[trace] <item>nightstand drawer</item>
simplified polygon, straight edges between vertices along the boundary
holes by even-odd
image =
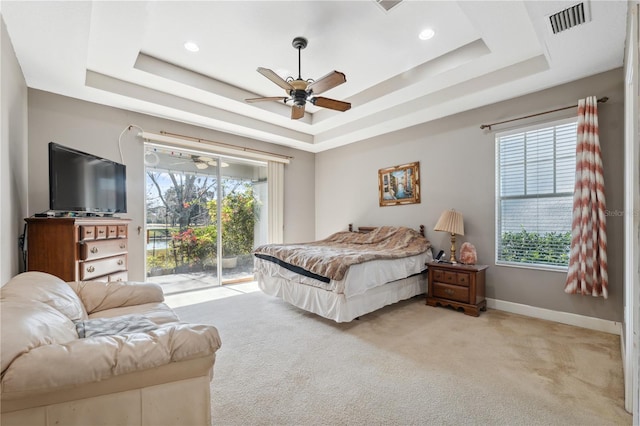
[[[444,283],[456,285],[461,285],[467,287],[469,286],[469,273],[457,273],[452,271],[440,270],[433,270],[433,280],[438,281]]]
[[[470,280],[469,278],[469,274],[465,273],[457,273],[457,280],[456,284],[468,287],[469,285]]]
[[[437,282],[433,282],[433,297],[437,297],[461,302],[465,303],[469,303],[469,288],[461,286],[453,285]]]

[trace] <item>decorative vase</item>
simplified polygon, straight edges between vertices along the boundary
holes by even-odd
[[[468,242],[462,244],[460,251],[460,263],[466,264],[473,265],[477,263],[477,254],[475,246]]]

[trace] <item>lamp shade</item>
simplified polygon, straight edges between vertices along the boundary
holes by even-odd
[[[435,231],[442,231],[447,232],[453,234],[464,235],[463,215],[460,213],[451,209],[443,212],[440,217],[434,228]]]

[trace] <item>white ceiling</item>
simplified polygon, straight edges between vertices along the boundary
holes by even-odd
[[[622,66],[627,10],[627,1],[586,1],[592,21],[553,36],[546,17],[580,1],[404,1],[387,12],[373,0],[345,1],[101,1],[35,2],[1,0],[0,10],[29,87],[310,151],[319,152],[473,108],[530,93]],[[297,77],[298,55],[291,43],[295,36],[305,36],[310,43],[302,52],[302,78],[316,80],[334,69],[346,73],[347,82],[321,95],[353,103],[351,111],[339,112],[309,106],[303,120],[290,120],[290,107],[277,102],[245,103],[244,98],[263,96],[286,96],[285,91],[255,71],[258,66]],[[427,26],[435,30],[435,37],[427,41],[418,40],[418,33]],[[187,52],[182,44],[189,39],[201,46],[198,53]]]

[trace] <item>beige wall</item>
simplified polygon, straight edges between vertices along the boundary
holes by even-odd
[[[209,130],[199,127],[78,100],[30,88],[28,93],[29,111],[29,215],[49,210],[48,179],[48,143],[52,141],[115,161],[121,162],[118,146],[118,136],[130,124],[134,124],[149,132],[156,133],[166,131],[260,149],[294,157],[291,163],[285,166],[285,207],[284,218],[285,224],[284,237],[287,242],[312,240],[314,235],[314,154]],[[138,129],[125,132],[122,138],[123,161],[127,168],[128,213],[120,216],[133,219],[130,226],[129,258],[130,280],[144,280],[145,240],[143,231],[138,235],[138,227],[144,228],[145,189],[143,147],[142,141],[137,135]]]
[[[29,89],[29,214],[47,210],[48,203],[47,143],[51,140],[120,162],[117,141],[118,135],[130,123],[136,124],[151,132],[168,131],[255,147],[294,156],[291,165],[286,166],[285,187],[285,241],[291,242],[323,237],[352,223],[363,225],[398,224],[417,226],[424,223],[435,249],[448,249],[448,236],[431,230],[442,210],[453,207],[465,214],[465,236],[458,239],[458,245],[467,240],[477,247],[480,262],[491,265],[488,274],[488,297],[496,299],[616,321],[622,321],[622,292],[623,231],[621,218],[613,216],[608,219],[610,299],[566,295],[563,291],[564,273],[494,266],[494,132],[479,130],[480,124],[568,105],[587,95],[607,96],[611,99],[599,109],[608,210],[623,210],[623,171],[621,166],[623,151],[623,70],[613,71],[548,90],[464,113],[315,155],[308,153],[123,110],[102,106],[36,90]],[[125,216],[132,218],[131,279],[144,280],[144,239],[134,231],[144,224],[144,193],[143,152],[141,140],[132,131],[125,133],[122,144],[125,163],[128,169],[129,213]],[[394,207],[378,207],[377,169],[413,161],[421,161],[422,204]],[[549,119],[566,117],[570,112],[544,116]],[[531,120],[515,124],[530,124]]]
[[[609,97],[609,101],[598,110],[605,176],[607,206],[609,210],[623,211],[623,185],[624,109],[623,70],[615,70],[540,92],[452,116],[336,149],[316,154],[316,237],[324,237],[353,223],[357,225],[404,225],[416,227],[423,223],[436,251],[443,248],[448,254],[449,236],[432,230],[441,212],[452,207],[464,214],[466,235],[458,238],[458,248],[464,240],[476,245],[479,263],[489,264],[487,296],[495,299],[621,322],[623,315],[623,223],[619,216],[608,217],[608,250],[610,286],[608,299],[568,295],[563,292],[565,273],[499,266],[494,264],[495,200],[495,132],[536,122],[531,120],[494,127],[494,131],[480,130],[479,125],[578,103],[577,99],[592,95]],[[381,168],[407,163],[420,160],[421,172],[421,204],[379,208],[378,201],[377,171]],[[567,111],[541,117],[547,120],[575,115],[575,108]]]
[[[21,270],[22,258],[18,245],[18,238],[22,234],[24,223],[23,219],[27,213],[27,113],[27,87],[5,26],[4,20],[0,19],[1,58],[0,75],[1,84],[0,93],[0,113],[1,117],[0,132],[0,236],[0,285],[6,282]]]

